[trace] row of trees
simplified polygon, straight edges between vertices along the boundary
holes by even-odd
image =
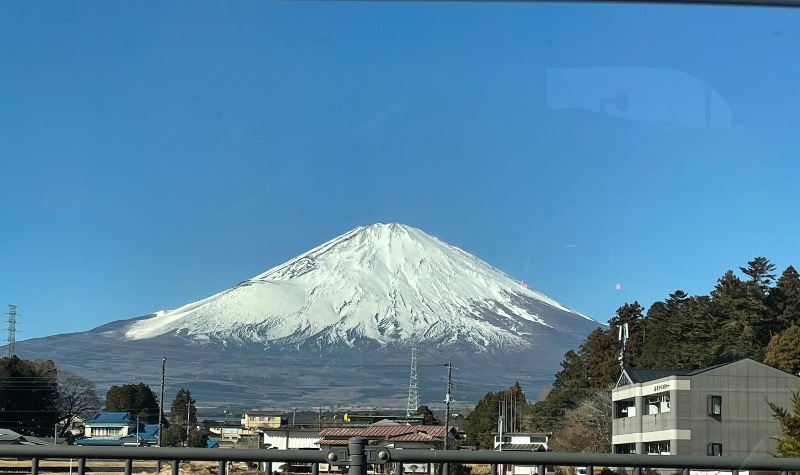
[[[655,303],[647,310],[637,302],[627,303],[620,307],[605,329],[599,328],[590,333],[577,350],[566,352],[551,389],[546,388],[536,404],[521,404],[519,411],[523,429],[555,433],[553,448],[557,450],[607,452],[611,450],[611,406],[610,393],[620,374],[619,358],[621,347],[618,337],[619,328],[627,323],[629,334],[625,358],[625,366],[658,369],[692,370],[746,358],[752,358],[793,374],[800,372],[800,277],[794,267],[788,266],[776,280],[775,267],[767,258],[758,257],[739,268],[741,277],[731,270],[722,275],[708,295],[691,296],[679,289],[663,300]],[[514,386],[508,390],[487,394],[477,405],[466,426],[469,445],[491,448],[491,430],[497,430],[498,401],[509,398]],[[778,407],[772,408],[785,433],[777,449],[783,455],[800,456],[800,400],[795,399],[793,413]]]
[[[30,361],[13,356],[0,359],[0,426],[10,429],[22,434],[45,436],[53,436],[56,424],[61,423],[60,436],[66,436],[68,428],[76,418],[100,407],[100,401],[97,396],[94,383],[73,372],[58,371],[53,361]]]
[[[59,371],[52,361],[30,361],[13,356],[0,359],[0,426],[22,434],[40,436],[52,436],[57,426],[61,437],[69,437],[72,424],[79,417],[85,418],[102,408],[102,404],[92,381],[78,374],[67,371]],[[189,390],[181,388],[171,405],[170,420],[162,419],[165,429],[161,440],[164,445],[186,444],[188,435],[188,446],[206,446],[209,435],[197,429],[196,404]],[[106,394],[105,411],[128,412],[136,415],[142,424],[158,424],[160,411],[157,396],[147,384],[141,383],[113,386]]]

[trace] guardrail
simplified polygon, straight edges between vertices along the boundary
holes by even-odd
[[[0,446],[0,458],[31,459],[31,475],[39,475],[39,461],[46,459],[78,459],[77,475],[86,475],[86,460],[105,460],[114,459],[124,461],[124,475],[132,475],[133,460],[169,461],[173,475],[179,475],[179,462],[184,461],[206,461],[219,462],[218,475],[225,475],[228,462],[258,462],[266,474],[272,474],[272,463],[311,463],[312,475],[319,475],[319,464],[328,464],[347,468],[348,475],[367,475],[368,467],[394,464],[396,473],[403,473],[403,464],[412,463],[441,464],[443,475],[448,475],[449,464],[490,464],[492,475],[498,475],[498,465],[536,466],[538,475],[545,475],[545,466],[586,466],[588,475],[593,473],[593,467],[621,467],[633,469],[635,475],[642,475],[644,469],[670,469],[689,475],[690,470],[708,470],[729,471],[734,475],[741,471],[769,471],[787,475],[791,472],[800,472],[800,458],[778,458],[762,456],[745,457],[665,456],[546,452],[502,452],[496,451],[399,449],[368,445],[367,438],[356,437],[349,439],[347,446],[326,451],[302,450],[237,450],[194,448],[51,446],[26,446],[12,445]]]

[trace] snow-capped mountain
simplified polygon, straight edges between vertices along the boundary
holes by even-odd
[[[114,321],[89,331],[17,342],[17,352],[22,358],[53,359],[60,369],[75,371],[94,380],[101,391],[113,385],[135,382],[159,384],[162,357],[167,359],[167,392],[186,386],[203,405],[285,408],[337,404],[358,407],[405,407],[412,338],[419,348],[419,381],[421,402],[436,405],[441,397],[442,363],[451,361],[456,367],[455,377],[463,391],[455,395],[456,400],[475,402],[488,391],[497,391],[518,381],[534,393],[551,382],[565,352],[576,347],[599,323],[531,289],[479,259],[413,227],[396,224],[377,224],[357,228],[266,272],[208,298],[178,308],[132,319]]]
[[[225,291],[174,310],[157,312],[154,317],[133,322],[124,331],[125,339],[144,340],[167,334],[177,334],[196,341],[274,345],[311,346],[323,349],[339,346],[391,345],[413,337],[436,345],[465,344],[476,350],[529,346],[535,329],[562,325],[572,318],[591,320],[536,291],[526,288],[515,280],[465,251],[449,245],[415,228],[398,224],[377,224],[358,228],[325,243],[300,256]]]

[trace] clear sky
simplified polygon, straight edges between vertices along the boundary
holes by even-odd
[[[88,329],[107,322],[176,307],[230,287],[358,225],[394,221],[416,226],[472,253],[561,302],[604,323],[627,300],[648,305],[679,288],[691,293],[707,293],[721,274],[760,254],[780,267],[799,265],[800,101],[800,11],[742,8],[494,3],[335,3],[235,1],[38,1],[0,2],[0,304],[19,305],[19,340]]]

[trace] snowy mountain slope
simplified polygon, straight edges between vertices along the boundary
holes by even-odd
[[[176,335],[198,342],[217,342],[225,344],[259,344],[268,347],[276,345],[324,349],[334,347],[385,346],[403,342],[413,336],[429,344],[466,346],[478,351],[529,347],[543,330],[571,332],[584,336],[586,329],[596,327],[596,322],[531,289],[523,288],[520,283],[472,255],[428,235],[419,229],[399,224],[377,224],[357,228],[281,265],[225,291],[174,310],[157,312],[153,317],[133,321],[122,330],[127,341],[145,340],[165,335]]]

